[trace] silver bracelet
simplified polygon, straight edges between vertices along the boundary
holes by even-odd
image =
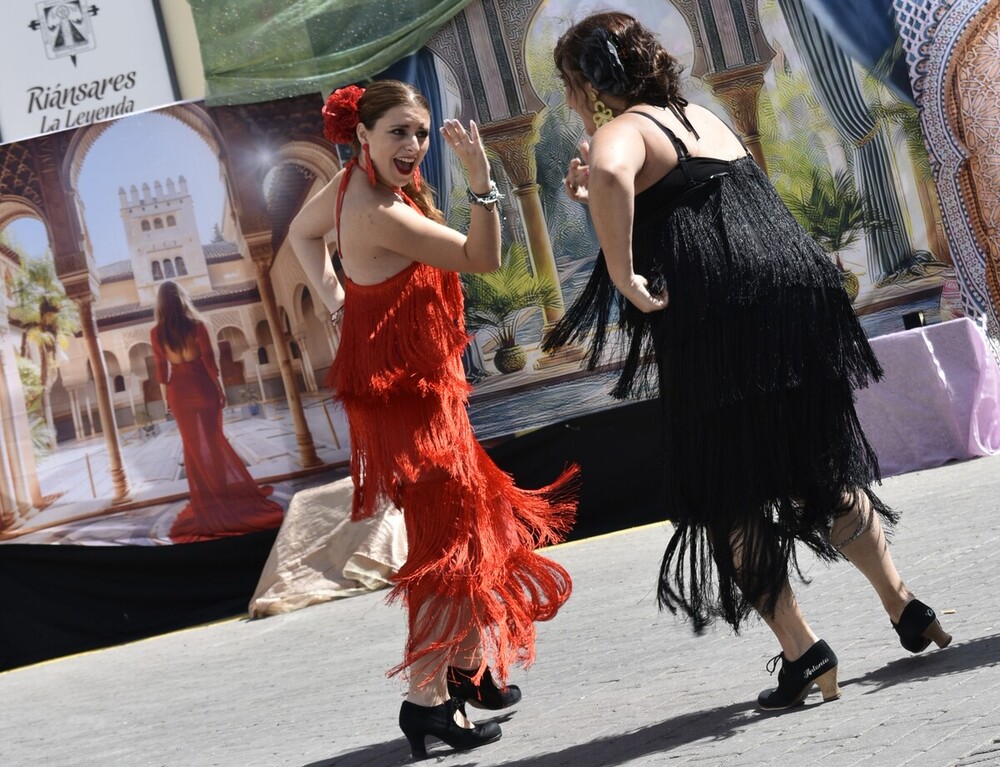
[[[499,191],[496,182],[491,179],[489,191],[483,195],[478,195],[471,190],[471,188],[467,188],[467,198],[470,204],[479,205],[485,208],[496,203],[505,198]]]

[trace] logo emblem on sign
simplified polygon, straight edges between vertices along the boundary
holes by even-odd
[[[37,17],[28,25],[32,30],[41,30],[47,57],[51,60],[69,56],[75,67],[77,54],[95,49],[96,43],[90,18],[97,15],[99,8],[93,5],[86,6],[82,0],[42,0],[36,3]]]

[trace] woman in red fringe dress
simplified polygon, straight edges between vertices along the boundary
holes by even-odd
[[[185,470],[190,488],[190,501],[173,523],[169,535],[174,543],[191,542],[278,528],[284,516],[281,506],[267,498],[273,488],[258,486],[223,433],[222,418],[225,396],[207,330],[183,288],[170,280],[159,285],[156,307],[156,324],[150,333],[158,379],[164,391],[164,398],[177,423],[182,440]]]
[[[355,158],[302,209],[291,225],[290,242],[311,279],[342,324],[340,346],[326,381],[346,410],[350,426],[355,519],[368,517],[387,499],[403,509],[409,548],[407,564],[398,572],[390,599],[402,599],[408,608],[409,631],[404,660],[389,673],[406,673],[410,688],[398,721],[416,757],[426,756],[424,736],[433,735],[460,750],[496,741],[502,733],[496,721],[473,725],[465,717],[464,701],[481,708],[501,709],[520,700],[520,690],[504,685],[511,663],[529,664],[534,657],[535,621],[551,619],[570,594],[571,578],[561,566],[535,553],[534,548],[558,542],[571,525],[575,511],[572,468],[547,488],[523,491],[489,459],[474,437],[465,408],[469,391],[460,358],[467,343],[459,272],[488,272],[500,267],[499,199],[477,126],[446,119],[440,133],[465,166],[469,182],[470,222],[467,236],[446,226],[426,184],[421,184],[418,167],[429,147],[430,111],[427,102],[412,86],[396,81],[376,81],[365,90],[352,85],[334,92],[323,109],[328,140],[352,144]],[[346,277],[340,284],[327,257],[324,236],[333,230]]]

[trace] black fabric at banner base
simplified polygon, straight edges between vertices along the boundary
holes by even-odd
[[[537,488],[549,483],[570,463],[577,463],[582,470],[577,522],[567,539],[575,540],[665,519],[660,502],[663,477],[661,444],[658,425],[661,419],[661,406],[658,399],[633,403],[549,426],[486,449],[499,466],[513,475],[521,488]],[[655,573],[656,563],[651,563],[651,573]]]
[[[278,530],[273,530],[204,542],[162,546],[89,546],[30,544],[0,544],[0,589],[4,595],[3,615],[0,619],[0,669],[8,669],[72,653],[113,645],[244,613]]]
[[[5,596],[0,624],[0,671],[87,650],[110,646],[245,613],[276,535],[275,530],[204,542],[161,546],[91,546],[0,543],[0,592]],[[525,489],[550,483],[568,463],[579,463],[583,474],[577,523],[569,538],[577,539],[663,519],[658,503],[660,477],[657,434],[649,426],[659,420],[659,404],[643,401],[550,426],[487,448],[492,458]],[[651,584],[655,578],[656,562],[649,562]]]

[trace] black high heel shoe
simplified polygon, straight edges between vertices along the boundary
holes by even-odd
[[[815,684],[819,686],[822,692],[824,702],[838,699],[842,694],[837,682],[837,672],[838,660],[836,655],[824,640],[819,640],[797,660],[793,662],[786,661],[782,652],[770,660],[767,665],[768,671],[773,674],[779,660],[781,665],[778,675],[778,687],[760,692],[758,699],[759,707],[766,710],[775,710],[786,709],[801,704]]]
[[[461,700],[452,698],[442,704],[431,707],[422,706],[406,701],[402,703],[399,715],[399,725],[410,744],[412,756],[418,759],[427,758],[425,739],[428,735],[434,736],[456,750],[467,750],[494,742],[503,735],[499,724],[491,722],[475,725],[471,728],[465,728],[456,723],[454,718],[456,711],[461,710]]]
[[[914,599],[905,606],[898,623],[890,622],[900,639],[901,645],[911,653],[918,653],[925,650],[932,640],[940,648],[947,647],[953,638],[943,628],[936,616],[934,610],[919,600]]]
[[[482,709],[497,710],[509,707],[519,702],[522,696],[519,687],[511,685],[502,689],[497,687],[492,677],[490,669],[487,667],[478,686],[472,682],[476,670],[466,670],[449,666],[447,676],[449,694],[454,698],[459,698],[464,700],[474,707]]]

